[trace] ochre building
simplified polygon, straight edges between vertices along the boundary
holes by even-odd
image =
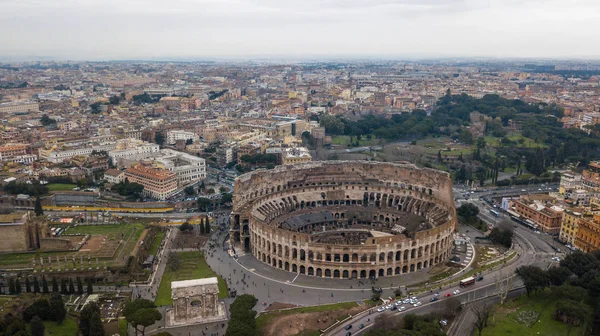
[[[230,236],[231,246],[239,253],[245,252],[276,268],[300,274],[330,278],[372,278],[404,274],[445,262],[451,250],[456,221],[451,179],[447,173],[431,169],[419,168],[409,163],[389,163],[358,161],[325,161],[275,167],[271,170],[259,170],[237,177],[235,184]]]

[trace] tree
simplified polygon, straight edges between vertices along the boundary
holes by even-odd
[[[255,317],[257,312],[252,309],[258,300],[253,295],[244,294],[237,297],[230,307],[230,319],[227,330],[225,334],[227,336],[257,336],[258,332]]]
[[[43,320],[48,320],[52,318],[52,314],[49,302],[46,298],[42,298],[35,301],[30,305],[24,309],[23,314],[23,319],[28,323],[35,315]]]
[[[197,201],[198,205],[198,210],[201,212],[208,212],[210,208],[211,203],[212,203],[210,199],[201,197],[200,199],[199,197]]]
[[[29,278],[27,275],[25,278],[25,291],[28,293],[32,292],[31,291],[31,285],[29,279]]]
[[[179,227],[180,231],[184,232],[188,232],[193,230],[193,226],[187,222],[185,222]]]
[[[47,126],[56,124],[56,120],[51,118],[46,114],[43,114],[40,120],[40,121],[43,126]]]
[[[222,193],[221,200],[221,202],[222,204],[231,203],[233,199],[233,195],[230,193]]]
[[[200,234],[205,234],[205,219],[206,218],[202,217],[200,219]]]
[[[144,299],[137,299],[126,304],[123,313],[128,323],[132,325],[136,332],[137,336],[139,331],[144,335],[146,327],[154,323],[162,318],[162,315],[156,310],[156,306],[152,301]],[[140,325],[143,329],[139,330]]]
[[[16,294],[16,291],[15,282],[13,278],[10,278],[9,281],[8,288],[9,294]]]
[[[512,288],[514,276],[510,275],[505,277],[500,271],[495,277],[495,284],[496,294],[500,300],[500,305],[503,305],[507,297],[509,292]]]
[[[49,292],[48,283],[44,275],[42,275],[42,291],[44,294],[48,294]]]
[[[379,301],[381,297],[381,293],[377,292],[374,292],[371,297],[371,299],[374,303],[375,302]]]
[[[570,270],[565,267],[560,266],[558,267],[552,267],[547,270],[548,279],[550,284],[556,286],[560,286],[567,281],[572,274],[573,274]]]
[[[194,188],[191,186],[189,186],[185,188],[184,191],[187,195],[194,195],[196,194]]]
[[[37,277],[34,276],[33,279],[33,292],[37,294],[38,293],[40,292],[40,285],[38,280]]]
[[[522,266],[516,269],[516,273],[523,281],[526,288],[527,293],[528,297],[530,294],[547,287],[549,282],[547,274],[543,270],[538,267],[532,266]]]
[[[69,294],[75,294],[75,289],[74,285],[73,280],[72,278],[69,278],[69,286],[68,288]]]
[[[580,251],[577,251],[566,256],[560,263],[561,266],[565,267],[579,277],[581,277],[590,270],[598,269],[600,263],[593,255],[584,253]]]
[[[167,263],[170,269],[174,272],[178,270],[181,264],[179,254],[173,252],[169,254],[168,262]]]
[[[52,292],[55,293],[59,291],[58,283],[56,279],[57,278],[53,276],[52,279]]]
[[[155,135],[154,139],[155,143],[161,145],[159,146],[163,146],[164,142],[165,142],[165,138],[163,134],[161,132],[157,132]]]
[[[20,294],[22,291],[22,290],[19,278],[18,277],[15,281],[15,292],[16,294]]]
[[[51,319],[55,321],[60,325],[66,317],[66,313],[67,313],[62,297],[59,293],[53,293],[50,298],[49,302],[51,315]]]
[[[569,325],[567,336],[569,335],[573,327],[582,325],[586,318],[591,315],[591,309],[586,305],[579,302],[573,300],[565,299],[566,300],[561,300],[556,303],[556,309],[554,314],[554,318],[565,323]]]
[[[512,245],[512,241],[514,233],[512,227],[503,227],[495,226],[491,231],[488,237],[494,243],[502,245],[506,247],[510,247]]]
[[[488,321],[491,311],[490,307],[484,302],[480,302],[473,303],[469,306],[469,310],[473,313],[476,318],[474,324],[478,331],[478,335],[481,336],[483,330],[487,325]]]
[[[95,302],[90,302],[80,311],[79,330],[83,336],[91,336],[95,335],[102,336],[104,332],[100,318],[100,309],[99,305]],[[97,324],[99,321],[99,329]],[[102,333],[98,333],[99,330]]]
[[[205,233],[208,234],[211,232],[210,219],[207,217],[205,217]]]
[[[78,275],[78,277],[76,277],[77,289],[77,293],[78,295],[82,295],[84,291],[83,290],[83,284],[81,279]]]
[[[86,293],[89,295],[93,294],[93,288],[92,284],[91,279],[88,278],[87,280],[87,284]]]
[[[35,316],[31,319],[30,326],[30,330],[31,336],[44,336],[45,330],[44,324],[42,322],[41,318],[37,316]]]
[[[60,291],[62,295],[66,295],[69,294],[67,287],[67,281],[65,279],[61,279],[60,284]]]
[[[449,297],[444,300],[444,311],[446,315],[446,317],[450,318],[454,318],[460,311],[462,309],[462,305],[459,299],[454,296],[450,297]]]
[[[118,105],[120,102],[120,97],[115,95],[115,96],[110,97],[109,99],[109,103],[113,105]]]

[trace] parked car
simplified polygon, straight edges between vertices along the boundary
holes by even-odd
[[[347,326],[346,324],[345,329],[348,330],[352,328],[352,325],[350,324],[348,325]]]
[[[434,302],[440,300],[436,297],[432,297],[430,301],[430,302]]]
[[[460,294],[460,290],[456,289],[458,290],[453,291],[453,294],[456,295]]]

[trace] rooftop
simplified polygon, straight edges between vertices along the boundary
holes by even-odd
[[[171,282],[171,289],[190,287],[194,286],[207,285],[213,284],[216,285],[218,284],[218,281],[216,277],[212,277],[210,278],[206,278],[189,280],[179,281],[175,281]]]

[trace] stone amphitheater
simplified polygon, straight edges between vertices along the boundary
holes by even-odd
[[[324,161],[293,165],[279,166],[271,170],[259,170],[239,176],[235,182],[233,210],[231,214],[230,243],[237,253],[250,253],[259,260],[275,268],[299,274],[329,278],[356,279],[395,276],[427,268],[446,261],[452,248],[452,238],[456,225],[456,212],[454,206],[451,180],[448,173],[432,169],[421,168],[409,163],[390,163],[359,161]]]

